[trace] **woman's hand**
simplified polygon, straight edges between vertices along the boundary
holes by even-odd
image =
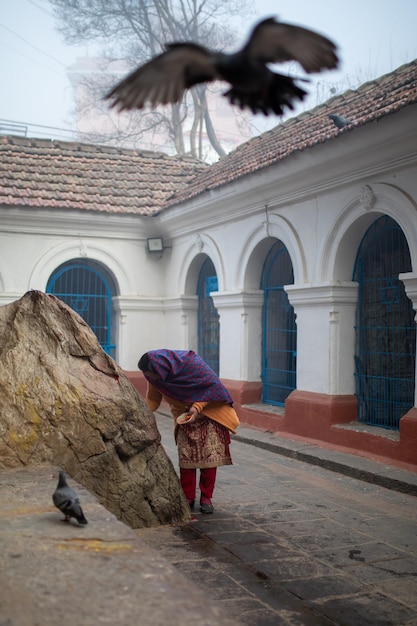
[[[199,414],[197,410],[194,406],[191,406],[189,410],[188,409],[188,414],[189,418],[186,423],[189,424],[196,422],[198,420]]]

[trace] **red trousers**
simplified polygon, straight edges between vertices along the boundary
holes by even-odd
[[[200,468],[200,477],[199,486],[202,498],[206,498],[211,499],[214,490],[217,468]],[[191,501],[195,499],[196,491],[196,469],[188,469],[180,468],[180,479],[181,485],[187,500]]]

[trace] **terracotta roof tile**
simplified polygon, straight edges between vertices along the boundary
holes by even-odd
[[[0,140],[0,205],[84,210],[114,213],[126,213],[150,216],[159,212],[167,198],[180,189],[196,174],[208,166],[188,157],[173,157],[160,153],[112,148],[69,142],[2,136]]]
[[[269,131],[248,141],[191,180],[190,183],[167,200],[165,208],[190,199],[198,195],[221,186],[276,163],[295,153],[334,139],[342,133],[353,132],[358,127],[379,119],[417,102],[417,59],[386,75],[360,86],[357,90],[349,90],[308,111],[286,121]],[[331,113],[341,115],[352,121],[352,125],[340,131],[327,116]]]

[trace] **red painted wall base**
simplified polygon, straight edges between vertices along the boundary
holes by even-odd
[[[289,396],[282,411],[261,404],[262,383],[227,380],[222,380],[234,399],[234,405],[242,424],[248,426],[281,434],[287,437],[303,438],[324,446],[338,448],[351,453],[392,462],[417,472],[417,408],[412,408],[400,421],[399,441],[389,436],[392,432],[384,429],[368,428],[357,423],[357,396],[338,396],[295,390]],[[126,372],[129,378],[143,398],[146,391],[146,381],[140,372]]]
[[[326,432],[333,424],[337,424],[353,422],[357,420],[358,409],[356,396],[352,395],[332,395],[315,393],[296,390],[288,396],[285,405],[285,421],[286,427],[303,436],[315,436],[320,439],[324,437]]]
[[[147,382],[143,375],[140,371],[134,372],[136,371],[127,371],[125,373],[131,382],[142,398],[145,398],[146,394]]]

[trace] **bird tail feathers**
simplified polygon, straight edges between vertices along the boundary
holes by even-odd
[[[276,73],[271,72],[268,84],[267,89],[255,93],[253,92],[248,93],[233,87],[224,93],[223,95],[229,99],[230,103],[239,106],[241,109],[248,108],[254,113],[262,113],[267,116],[270,112],[281,116],[287,108],[293,111],[294,107],[293,101],[298,100],[302,101],[307,93],[301,87],[297,86],[293,78]]]

